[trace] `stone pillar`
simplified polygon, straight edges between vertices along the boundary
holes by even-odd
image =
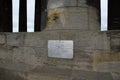
[[[27,32],[27,0],[20,0],[20,6],[19,19],[19,32]]]
[[[40,31],[45,28],[47,20],[47,0],[36,0],[35,5],[35,31]]]
[[[109,6],[108,11],[108,30],[120,30],[120,10],[119,12],[120,5],[118,1],[114,0],[109,0],[108,3],[108,8]]]
[[[0,32],[12,32],[12,0],[0,0]]]

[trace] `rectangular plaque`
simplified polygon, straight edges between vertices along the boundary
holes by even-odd
[[[66,58],[71,59],[73,58],[73,41],[71,40],[49,40],[48,43],[48,57],[62,58]]]

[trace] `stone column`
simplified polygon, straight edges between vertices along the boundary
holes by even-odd
[[[108,0],[108,8],[109,6],[108,11],[108,30],[120,30],[120,10],[119,12],[120,5],[118,1],[114,0]]]
[[[12,0],[0,0],[0,32],[12,32]]]
[[[47,7],[47,0],[36,0],[35,5],[36,5],[35,8],[35,31],[40,31],[45,28],[47,20],[47,9],[46,11]]]
[[[19,32],[27,32],[27,0],[20,0],[20,6],[19,19]]]

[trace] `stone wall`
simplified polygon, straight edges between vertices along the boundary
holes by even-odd
[[[119,40],[120,32],[118,31],[111,31],[105,32],[89,31],[69,30],[49,30],[51,31],[46,31],[35,33],[0,33],[0,65],[1,71],[3,67],[6,73],[6,71],[7,70],[8,71],[12,74],[16,73],[23,78],[29,80],[62,80],[87,80],[85,79],[92,80],[96,80],[96,77],[100,77],[103,76],[103,78],[98,79],[101,80],[113,80],[112,76],[116,77],[115,78],[114,80],[119,80],[120,68],[119,69],[120,63],[120,50],[119,52],[120,38]],[[72,59],[66,59],[52,58],[48,57],[48,40],[73,40],[74,44],[74,58]],[[6,75],[8,75],[7,72]]]

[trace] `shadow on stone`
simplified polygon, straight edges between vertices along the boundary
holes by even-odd
[[[0,80],[25,80],[25,79],[12,71],[6,69],[0,68]]]

